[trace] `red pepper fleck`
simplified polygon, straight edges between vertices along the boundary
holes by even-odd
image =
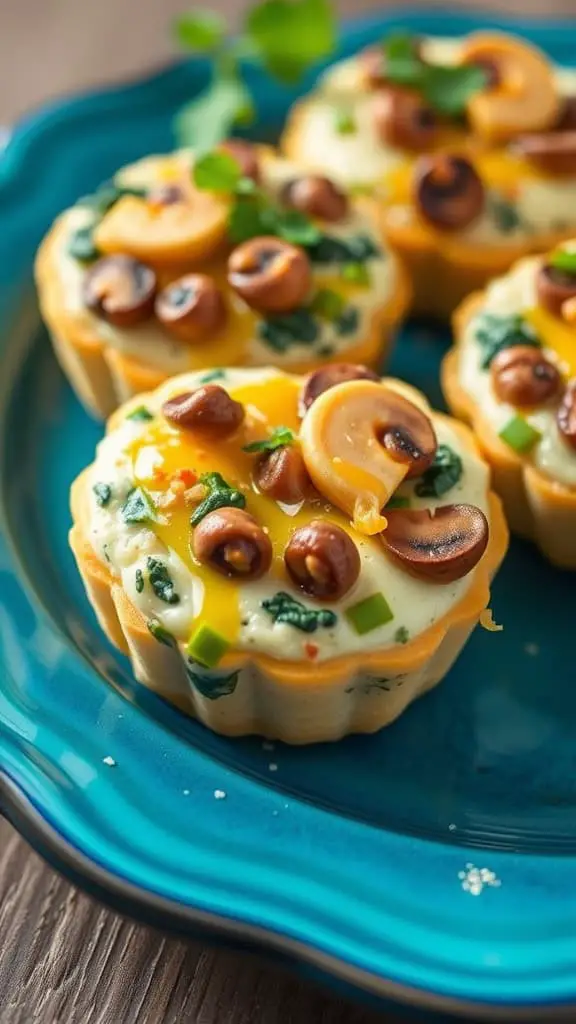
[[[159,467],[154,467],[153,472],[153,476],[156,482],[163,482],[166,478],[166,472]]]
[[[187,489],[192,486],[197,482],[198,478],[196,474],[192,470],[184,468],[185,469],[180,469],[173,474],[171,478],[172,481],[181,481]]]
[[[304,649],[306,654],[312,661],[318,656],[319,650],[318,645],[311,643],[304,643]]]

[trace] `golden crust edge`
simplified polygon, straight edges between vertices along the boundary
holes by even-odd
[[[118,582],[94,554],[83,525],[86,515],[87,486],[89,468],[75,480],[71,491],[72,525],[70,543],[89,598],[101,626],[108,638],[124,652],[130,654],[136,678],[218,732],[229,735],[262,734],[294,744],[336,740],[347,734],[374,732],[393,721],[419,695],[440,682],[458,655],[489,601],[490,583],[507,551],[508,531],[498,497],[490,492],[490,538],[488,548],[474,575],[467,593],[440,621],[406,644],[383,652],[370,652],[361,656],[348,654],[320,663],[281,662],[269,656],[236,652],[227,654],[217,670],[241,673],[241,681],[232,695],[214,701],[202,696],[189,682],[181,654],[153,639],[143,615],[130,601]],[[366,693],[361,684],[353,688],[360,673],[383,679],[403,675],[403,684],[386,693]],[[478,450],[469,429],[458,423],[454,424],[470,449]]]

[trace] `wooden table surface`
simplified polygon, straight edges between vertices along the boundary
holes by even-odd
[[[194,943],[186,944],[132,924],[83,895],[45,866],[4,821],[0,825],[0,1024],[320,1024],[396,1024],[397,1014],[379,1014],[354,1006],[253,958],[209,949]],[[9,123],[30,107],[54,95],[136,73],[169,57],[171,47],[165,30],[171,15],[187,7],[185,0],[99,0],[90,4],[59,0],[0,0],[0,123]],[[483,8],[521,14],[576,15],[576,0],[484,0]],[[240,0],[204,3],[225,11],[233,22],[244,5]],[[351,12],[387,4],[341,0],[340,9]]]

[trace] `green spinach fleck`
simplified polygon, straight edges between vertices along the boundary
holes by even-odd
[[[220,508],[226,507],[245,508],[246,500],[243,493],[230,485],[218,472],[204,473],[200,478],[200,483],[202,483],[207,491],[206,496],[191,515],[191,524],[194,528],[208,514]]]
[[[521,226],[522,222],[517,206],[512,201],[500,196],[494,195],[490,197],[488,204],[488,210],[498,230],[503,234],[509,234]]]
[[[142,593],[144,586],[144,578],[143,573],[141,569],[136,569],[135,574],[135,588],[137,593]]]
[[[222,369],[215,369],[208,372],[199,378],[200,383],[204,384],[212,382],[218,380],[224,380],[226,377],[226,372]]]
[[[127,416],[126,418],[133,421],[142,422],[150,421],[154,419],[154,415],[143,405],[141,405],[132,410]]]
[[[130,524],[142,523],[157,520],[156,511],[153,500],[147,491],[142,487],[135,487],[128,494],[126,500],[120,510],[121,517],[125,523]]]
[[[96,221],[75,230],[71,235],[68,241],[67,248],[68,254],[80,262],[92,262],[99,258],[101,254],[97,248],[94,241],[93,234],[96,223]]]
[[[258,332],[263,341],[275,352],[284,353],[294,346],[301,344],[313,344],[319,337],[319,327],[318,322],[309,309],[301,308],[285,314],[274,315],[258,322]]]
[[[396,631],[394,635],[394,641],[399,644],[403,645],[407,643],[409,639],[409,632],[406,626],[400,626]]]
[[[437,449],[436,455],[433,463],[422,475],[417,481],[415,487],[415,494],[419,497],[440,497],[454,487],[459,481],[463,472],[463,463],[459,455],[449,446],[445,444],[440,444]]]
[[[338,335],[345,336],[353,333],[358,329],[359,319],[359,313],[357,308],[352,306],[347,306],[337,319],[335,324]]]
[[[147,627],[152,636],[159,642],[169,647],[175,648],[177,645],[175,637],[167,630],[165,629],[157,619],[154,618],[147,621]]]
[[[541,342],[532,326],[520,314],[500,315],[484,313],[477,318],[475,325],[475,337],[482,351],[481,368],[485,370],[489,368],[493,360],[500,351],[515,345],[530,345],[536,347],[541,347]]]
[[[147,557],[147,564],[148,578],[153,591],[156,596],[165,603],[173,605],[180,603],[180,598],[177,592],[167,567],[163,562],[151,556]]]
[[[277,592],[273,597],[262,601],[262,607],[272,618],[273,622],[287,623],[304,632],[309,633],[315,632],[319,627],[330,628],[336,624],[337,616],[333,611],[326,609],[314,609],[308,608],[289,594],[285,592]]]
[[[258,453],[271,452],[281,447],[292,444],[295,440],[295,436],[292,430],[283,426],[279,426],[274,428],[269,438],[252,442],[242,448],[243,451],[250,453]]]
[[[308,254],[313,262],[323,264],[338,263],[336,264],[363,263],[372,258],[381,256],[381,250],[370,236],[361,234],[347,238],[341,238],[324,234],[316,242],[306,247]]]
[[[236,671],[224,676],[212,675],[198,672],[197,669],[187,663],[186,670],[189,678],[193,686],[198,690],[201,695],[210,700],[215,700],[225,696],[231,695],[235,690],[238,683],[240,672]]]
[[[112,495],[112,489],[110,485],[106,483],[98,482],[93,486],[92,490],[95,495],[97,504],[101,507],[106,507],[110,502]]]

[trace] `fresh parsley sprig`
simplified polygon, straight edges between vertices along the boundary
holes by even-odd
[[[386,78],[393,83],[412,88],[420,93],[432,109],[441,115],[455,118],[461,116],[465,111],[468,100],[476,92],[486,87],[488,83],[488,72],[479,65],[472,64],[452,65],[444,65],[427,63],[421,58],[415,38],[409,32],[399,31],[390,34],[383,42]]]
[[[293,444],[295,436],[292,430],[284,426],[277,426],[272,432],[269,438],[255,441],[243,446],[242,450],[248,453],[259,453],[272,452],[281,447]]]
[[[179,44],[186,50],[207,55],[212,58],[212,75],[210,83],[201,95],[180,111],[174,124],[180,145],[193,145],[196,151],[206,151],[226,137],[235,126],[249,123],[255,117],[252,98],[244,80],[241,59],[262,65],[275,78],[286,84],[295,84],[312,65],[329,57],[335,49],[337,38],[336,19],[329,0],[261,0],[246,11],[239,34],[233,38],[227,35],[225,20],[213,12],[197,10],[181,16],[174,22],[174,34]]]

